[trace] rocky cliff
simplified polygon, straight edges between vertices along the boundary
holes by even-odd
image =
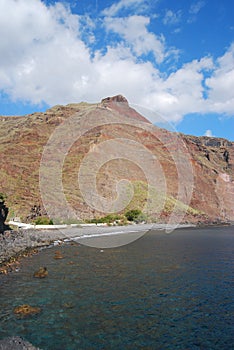
[[[84,219],[106,215],[109,201],[123,212],[127,208],[145,207],[147,201],[148,213],[159,221],[167,221],[172,213],[187,212],[182,221],[234,220],[234,143],[223,139],[180,135],[154,126],[143,116],[129,106],[125,98],[120,95],[103,99],[100,103],[94,104],[81,103],[64,106],[58,105],[42,113],[36,113],[19,117],[0,117],[0,174],[1,178],[0,191],[7,194],[7,204],[10,209],[9,217],[19,216],[23,219],[31,220],[35,208],[40,208],[37,215],[43,215],[51,209],[56,219],[70,217],[71,210],[66,209],[68,205],[79,219]],[[120,205],[121,195],[126,201],[125,207]],[[127,192],[133,196],[128,200]]]
[[[0,199],[0,233],[4,232],[4,230],[8,227],[5,224],[6,219],[8,214],[8,209],[4,203]]]

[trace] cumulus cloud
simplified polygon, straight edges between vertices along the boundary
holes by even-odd
[[[165,58],[164,45],[164,38],[161,36],[157,36],[147,30],[147,26],[148,26],[150,22],[150,18],[145,16],[139,16],[136,15],[125,18],[105,18],[105,23],[107,30],[117,33],[126,41],[127,45],[132,47],[132,49],[137,56],[139,56],[153,52],[156,61],[160,63]]]
[[[213,134],[211,130],[210,129],[206,130],[206,131],[204,135],[205,136],[209,137],[213,137]]]
[[[108,39],[105,47],[93,48],[91,44],[93,40],[87,40],[84,34],[85,22],[89,23],[90,31],[87,35],[96,35],[94,19],[73,14],[69,8],[59,3],[47,7],[41,0],[0,0],[0,92],[6,93],[13,99],[38,104],[44,102],[50,105],[82,101],[97,102],[104,97],[121,93],[126,96],[130,103],[137,104],[157,112],[150,115],[153,122],[159,112],[168,121],[178,122],[188,113],[205,113],[210,112],[226,114],[233,117],[234,105],[234,44],[230,46],[224,54],[216,60],[211,57],[204,57],[186,64],[167,75],[161,71],[161,63],[165,62],[171,53],[164,38],[149,31],[148,26],[151,20],[145,16],[131,16],[123,18],[116,17],[112,18],[104,17],[102,31]],[[155,58],[153,63],[146,57],[153,54]],[[111,40],[111,33],[118,36],[118,40]],[[119,1],[122,5],[130,2]]]
[[[234,42],[222,57],[218,58],[217,63],[216,69],[214,70],[213,74],[210,78],[205,81],[209,89],[209,99],[210,103],[215,107],[216,112],[221,113],[224,109],[226,113],[230,114],[234,112]]]

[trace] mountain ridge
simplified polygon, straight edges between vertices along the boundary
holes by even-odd
[[[186,153],[190,160],[193,174],[193,189],[189,203],[190,211],[185,217],[184,221],[234,220],[233,200],[234,192],[234,143],[222,138],[199,137],[181,134],[177,135],[164,129],[154,127],[146,118],[130,107],[125,97],[118,95],[103,99],[100,103],[90,104],[82,102],[77,104],[59,105],[53,107],[42,113],[38,112],[24,116],[10,117],[0,117],[0,170],[1,182],[0,191],[6,194],[11,217],[19,216],[23,219],[32,217],[32,211],[35,206],[41,208],[37,215],[46,215],[46,211],[42,202],[39,185],[39,172],[43,152],[50,137],[57,129],[67,123],[75,113],[77,123],[82,123],[91,116],[96,121],[103,118],[106,124],[93,127],[89,126],[89,130],[80,138],[74,141],[64,161],[62,175],[65,196],[80,219],[85,219],[105,215],[101,210],[96,210],[85,203],[79,187],[76,183],[80,164],[89,152],[97,152],[101,144],[114,139],[129,139],[143,146],[157,158],[165,179],[167,190],[165,202],[156,220],[167,221],[173,210],[173,203],[168,210],[169,198],[178,199],[178,192],[182,186],[178,173],[178,165],[182,170],[185,187],[189,188],[189,180],[185,164],[173,164],[179,142],[182,153]],[[103,196],[112,200],[116,197],[116,189],[114,184],[122,179],[130,180],[142,195],[141,201],[139,193],[135,194],[137,199],[131,206],[137,206],[136,201],[146,202],[146,194],[139,184],[147,182],[144,173],[145,169],[141,169],[128,160],[114,159],[102,166],[100,174],[97,174],[97,189]],[[112,125],[107,122],[117,120]],[[115,150],[111,150],[115,155]],[[64,134],[64,143],[66,138]]]

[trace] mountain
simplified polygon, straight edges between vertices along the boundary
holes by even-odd
[[[224,139],[209,137],[196,137],[170,132],[152,125],[146,118],[130,107],[127,101],[122,95],[106,98],[96,104],[81,103],[55,106],[45,112],[15,117],[0,117],[0,191],[8,196],[6,202],[9,208],[9,217],[19,217],[29,221],[38,216],[47,214],[55,220],[62,221],[77,218],[82,220],[106,215],[109,211],[122,213],[129,209],[142,209],[152,220],[163,221],[203,222],[219,220],[230,221],[234,220],[234,143]]]

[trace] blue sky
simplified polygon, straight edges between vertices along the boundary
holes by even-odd
[[[62,1],[42,0],[0,0],[0,115],[22,115],[44,110],[53,105],[84,101],[97,102],[107,96],[122,94],[134,105],[150,110],[149,117],[154,124],[159,122],[158,116],[177,130],[188,134],[224,137],[234,141],[234,22],[233,18],[234,2],[229,0],[154,0],[121,0],[117,1],[93,0]]]

